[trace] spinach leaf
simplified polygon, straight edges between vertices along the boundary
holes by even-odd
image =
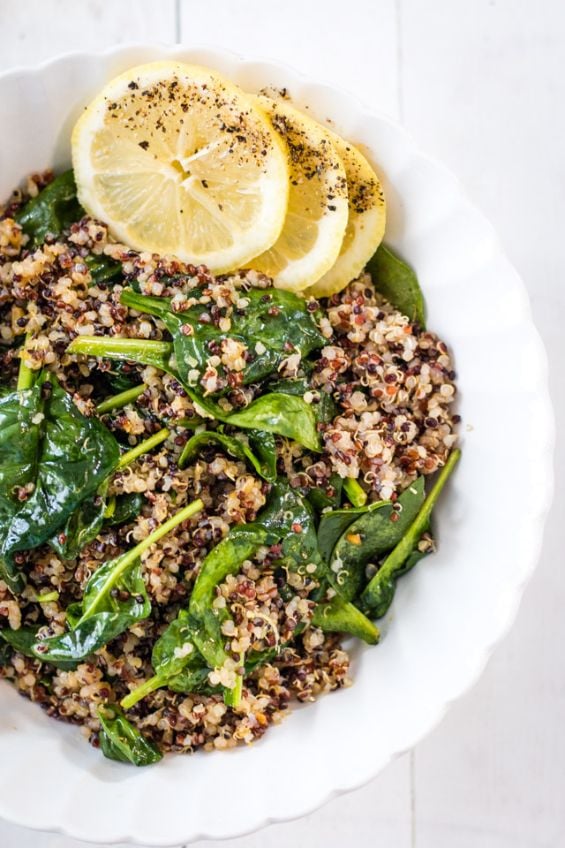
[[[290,352],[298,352],[303,357],[326,343],[312,315],[308,310],[305,300],[294,293],[278,289],[274,290],[252,289],[242,293],[248,305],[234,316],[233,321],[238,326],[234,332],[225,332],[215,325],[210,308],[203,305],[197,305],[181,313],[174,313],[167,298],[149,297],[127,290],[122,293],[121,302],[128,307],[157,316],[163,321],[173,338],[177,369],[183,382],[189,383],[189,372],[195,369],[203,375],[213,350],[225,340],[232,339],[246,346],[249,359],[243,374],[243,385],[257,382],[275,372]],[[217,368],[221,377],[224,373],[223,366]],[[191,330],[188,335],[185,328],[187,324]]]
[[[315,569],[308,572],[310,576],[319,578],[326,574],[325,565],[319,553],[314,512],[307,500],[298,489],[294,489],[285,481],[279,481],[272,487],[267,506],[261,511],[255,523],[264,529],[268,535],[268,543],[273,544],[281,543],[281,557],[290,568],[304,574],[307,565],[316,565]]]
[[[12,593],[12,594],[17,595],[22,592],[26,585],[26,577],[23,571],[19,569],[16,563],[11,556],[0,557],[0,579],[4,581]]]
[[[96,419],[83,416],[68,395],[60,386],[54,376],[42,373],[31,389],[12,392],[0,398],[0,530],[1,534],[0,555],[6,570],[13,573],[13,587],[20,592],[24,577],[13,570],[13,554],[18,551],[31,549],[45,542],[66,520],[78,503],[92,495],[118,462],[119,448],[114,436]],[[27,498],[20,500],[21,492],[30,492]]]
[[[361,595],[361,606],[375,618],[380,618],[388,611],[394,595],[396,579],[416,564],[423,555],[417,548],[418,542],[429,525],[433,509],[441,492],[459,459],[461,454],[458,449],[452,452],[421,507],[392,551],[386,558]]]
[[[108,256],[104,254],[89,254],[85,257],[84,261],[87,266],[92,278],[93,284],[97,285],[115,280],[119,277],[123,276],[122,264],[112,259]]]
[[[49,541],[50,546],[65,560],[73,559],[78,556],[83,547],[95,539],[105,521],[111,525],[118,525],[139,514],[143,501],[140,495],[134,493],[111,499],[108,504],[107,493],[110,479],[108,478],[102,482],[94,496],[83,501],[69,517],[64,525]],[[167,428],[163,428],[121,455],[114,471],[123,468],[167,439],[171,433]]]
[[[273,393],[260,396],[242,411],[226,414],[219,405],[210,398],[202,396],[190,386],[177,368],[178,360],[174,357],[172,343],[152,340],[79,336],[68,347],[69,353],[77,353],[104,358],[135,362],[150,365],[171,374],[182,382],[188,395],[194,403],[199,414],[245,429],[251,429],[279,434],[296,441],[313,451],[320,451],[320,446],[315,411],[302,398],[280,393]]]
[[[85,546],[96,538],[103,526],[106,507],[106,493],[108,481],[104,481],[95,496],[87,499],[68,517],[65,523],[49,541],[50,547],[58,554],[61,559],[68,561],[76,558]]]
[[[212,669],[223,665],[227,657],[221,627],[226,615],[225,610],[218,610],[213,607],[216,586],[230,574],[238,573],[243,562],[253,556],[261,545],[281,542],[281,557],[291,569],[304,573],[310,564],[315,566],[310,576],[321,576],[326,570],[318,552],[314,516],[308,503],[299,492],[281,481],[273,485],[268,505],[260,514],[254,524],[237,526],[231,530],[228,536],[208,554],[195,584],[189,605],[189,619],[193,628],[192,637],[201,654]],[[237,704],[237,692],[234,698],[232,689],[232,695],[228,690],[226,702],[233,705]],[[238,687],[241,688],[242,677],[238,677]]]
[[[68,617],[71,629],[63,634],[37,642],[33,648],[35,656],[44,661],[54,663],[63,661],[82,662],[133,624],[148,617],[152,611],[143,579],[139,559],[123,573],[118,574],[122,560],[128,554],[99,566],[87,584],[85,596],[81,604],[69,608]]]
[[[186,444],[179,459],[179,467],[183,469],[187,462],[195,457],[201,448],[213,444],[217,444],[231,455],[236,458],[249,463],[259,475],[268,481],[274,481],[276,477],[276,447],[273,435],[267,432],[257,432],[250,430],[248,434],[249,442],[244,441],[246,437],[230,436],[218,431],[206,431],[193,435]]]
[[[329,601],[318,604],[315,609],[312,620],[313,625],[320,627],[324,631],[330,631],[348,633],[362,640],[371,645],[377,644],[380,638],[379,629],[354,605],[337,595]]]
[[[140,514],[145,500],[143,495],[139,493],[127,493],[116,497],[114,509],[110,516],[106,511],[104,519],[104,523],[111,526],[120,526],[131,521]]]
[[[181,610],[156,643],[152,655],[152,664],[156,674],[127,695],[120,704],[127,710],[151,692],[164,686],[179,685],[178,675],[182,675],[182,686],[192,685],[189,680],[207,681],[208,671],[223,665],[228,657],[224,644],[225,638],[221,632],[221,626],[227,618],[227,611],[213,608],[216,587],[230,574],[237,574],[243,562],[254,555],[258,548],[266,542],[268,533],[262,528],[251,524],[233,527],[229,534],[212,549],[203,562],[190,599],[188,610]],[[226,690],[225,696],[232,705],[237,705],[237,697],[230,696],[230,690]],[[238,689],[242,684],[238,680]]]
[[[326,487],[317,484],[306,492],[306,497],[308,501],[317,513],[322,513],[323,509],[337,510],[341,503],[341,497],[343,485],[343,480],[338,474],[332,474],[330,477]]]
[[[155,674],[124,697],[120,705],[125,709],[129,709],[152,692],[166,686],[173,689],[176,679],[182,677],[181,687],[190,686],[197,678],[204,682],[209,674],[209,669],[195,645],[193,638],[193,629],[188,610],[181,609],[176,617],[168,626],[153,646],[152,657],[152,664]],[[189,691],[184,688],[174,691]]]
[[[157,674],[167,677],[173,676],[183,669],[201,665],[202,659],[195,648],[192,636],[192,627],[188,611],[181,609],[176,618],[169,625],[154,645],[152,653],[152,665]]]
[[[151,608],[141,571],[141,555],[152,545],[181,523],[203,509],[202,500],[196,500],[181,510],[129,551],[103,564],[93,573],[86,586],[81,604],[69,606],[66,616],[71,629],[61,635],[42,640],[34,645],[33,652],[38,658],[50,662],[69,661],[80,662],[123,632],[134,623],[149,616]]]
[[[75,222],[80,220],[85,214],[77,199],[76,192],[76,186],[73,172],[70,170],[58,176],[25,205],[16,216],[16,220],[20,225],[25,233],[30,236],[34,245],[41,245],[48,234],[57,236]]]
[[[128,762],[139,767],[150,765],[159,761],[164,757],[154,744],[146,739],[137,728],[132,725],[115,705],[105,705],[97,710],[101,726],[99,736],[100,746],[103,753],[107,758],[123,762]]]
[[[32,646],[36,640],[36,635],[39,627],[22,626],[17,630],[13,630],[9,628],[4,628],[0,630],[0,638],[15,651],[20,653],[29,658],[37,659],[32,650]]]
[[[40,628],[38,624],[37,626],[24,626],[17,630],[13,630],[6,628],[0,630],[0,638],[4,641],[5,645],[29,658],[36,660],[38,659],[37,655],[33,652],[33,647],[37,640],[37,634]],[[53,664],[58,668],[65,670],[70,670],[76,668],[76,662],[71,662],[61,661]]]
[[[229,575],[238,573],[244,561],[252,557],[267,538],[267,533],[261,527],[250,525],[241,525],[233,528],[227,536],[205,558],[193,589],[189,604],[189,615],[192,627],[192,638],[210,668],[222,667],[228,657],[224,646],[225,638],[221,632],[221,625],[225,619],[225,611],[213,608],[216,587]]]
[[[312,390],[310,383],[305,377],[281,380],[269,383],[269,392],[288,394],[303,397],[307,392],[311,392],[315,395],[311,405],[317,420],[320,423],[331,423],[338,413],[338,408],[331,394],[329,394],[321,390]]]
[[[255,430],[248,430],[247,435],[250,448],[259,461],[263,470],[261,474],[267,481],[274,482],[277,477],[277,455],[276,442],[273,433],[265,431]]]
[[[401,510],[396,512],[390,504],[368,511],[357,518],[345,531],[338,540],[333,550],[329,569],[335,574],[340,594],[348,601],[356,597],[364,582],[366,566],[394,547],[402,537],[416,516],[424,500],[424,478],[420,477],[399,496],[398,500]]]
[[[389,248],[382,243],[367,265],[366,269],[371,275],[376,290],[392,305],[411,320],[417,322],[421,327],[425,327],[425,307],[423,295],[415,272]]]
[[[390,507],[390,503],[386,501],[381,501],[359,508],[354,508],[350,507],[346,508],[331,510],[322,514],[318,528],[318,542],[320,553],[325,560],[329,563],[336,543],[349,526],[360,517],[376,509],[380,509],[384,507]]]
[[[174,692],[187,694],[196,693],[211,695],[221,693],[221,686],[212,686],[209,682],[210,669],[205,665],[200,664],[197,668],[186,667],[168,680],[165,685]],[[231,706],[237,706],[241,697],[241,692],[239,691],[233,694]],[[226,697],[226,691],[223,696]],[[227,699],[230,700],[229,694]]]
[[[320,451],[320,445],[316,419],[312,406],[308,404],[301,398],[280,393],[271,393],[259,397],[243,410],[229,415],[224,420],[233,426],[266,431],[284,436],[297,442],[307,448],[316,452]]]
[[[110,370],[105,372],[112,391],[120,394],[135,387],[138,383],[139,379],[139,375],[133,366],[123,361],[117,360],[112,366]]]
[[[312,562],[321,570],[323,566],[318,553],[313,513],[307,501],[287,484],[281,481],[273,484],[268,504],[253,524],[236,526],[205,558],[191,596],[188,610],[181,610],[154,646],[152,661],[155,675],[131,692],[120,703],[127,710],[151,692],[164,686],[180,691],[191,691],[185,687],[203,685],[206,679],[202,666],[202,657],[210,670],[222,666],[227,658],[221,627],[228,614],[225,609],[219,610],[213,607],[216,587],[230,574],[238,573],[244,561],[252,557],[261,545],[281,543],[281,555],[290,568],[301,569]],[[224,694],[227,704],[236,705],[238,693],[228,689]],[[242,678],[238,677],[238,690],[241,686]]]

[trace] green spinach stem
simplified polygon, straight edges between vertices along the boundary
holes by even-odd
[[[96,336],[78,336],[71,343],[67,349],[69,353],[78,353],[103,358],[115,359],[125,361],[133,361],[155,367],[170,372],[169,360],[173,351],[172,343],[155,340],[151,340],[131,338],[111,338]]]
[[[54,602],[58,600],[60,595],[58,591],[52,591],[46,593],[35,596],[35,602],[40,603],[45,603]]]
[[[104,520],[106,520],[113,517],[116,507],[116,495],[111,495],[108,499],[107,504],[104,511]]]
[[[167,428],[163,428],[128,451],[121,456],[117,465],[116,471],[121,469],[130,464],[140,456],[148,452],[158,445],[165,441],[170,436],[170,430]]]
[[[165,685],[167,678],[165,678],[161,675],[157,674],[138,686],[121,700],[120,704],[123,709],[127,710],[146,697],[154,691],[156,691]]]
[[[85,609],[80,619],[74,627],[75,630],[84,621],[96,612],[96,608],[134,562],[139,559],[146,550],[170,532],[177,526],[203,509],[204,505],[202,499],[197,499],[174,515],[133,548],[115,560],[115,566],[111,569],[105,582],[100,588],[92,604]]]
[[[235,686],[231,689],[224,689],[224,703],[228,706],[236,708],[240,705],[243,689],[244,663],[244,654],[241,652],[238,664],[238,673],[237,673]]]
[[[23,391],[32,388],[35,380],[36,373],[26,365],[24,360],[25,348],[25,342],[21,352],[17,384],[17,391]],[[26,336],[26,341],[27,343],[28,336]]]
[[[355,478],[346,478],[344,482],[343,487],[352,505],[357,508],[362,507],[366,504],[368,495]]]
[[[147,387],[143,382],[141,385],[133,387],[113,396],[109,397],[99,404],[96,408],[97,413],[102,414],[118,409],[120,409],[133,402],[144,392]]]

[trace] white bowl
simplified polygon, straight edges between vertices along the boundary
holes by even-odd
[[[287,86],[296,102],[324,122],[330,115],[338,132],[364,147],[384,181],[390,209],[386,239],[416,267],[426,296],[429,323],[453,348],[459,380],[464,456],[438,509],[439,551],[400,582],[391,615],[378,648],[354,648],[354,685],[292,714],[256,745],[227,753],[170,756],[157,766],[140,770],[111,762],[89,747],[76,728],[55,723],[6,684],[0,685],[0,815],[11,822],[99,842],[130,841],[161,845],[232,836],[309,812],[337,794],[358,787],[374,776],[395,756],[413,746],[442,718],[448,705],[476,681],[494,647],[510,625],[540,549],[543,523],[551,499],[553,427],[543,346],[534,327],[524,286],[503,254],[489,224],[466,198],[455,178],[421,152],[402,128],[366,110],[350,95],[310,82],[290,69],[269,63],[244,61],[222,51],[130,45],[101,54],[71,54],[36,68],[11,71],[0,76],[0,198],[31,171],[69,166],[69,132],[83,105],[115,74],[141,62],[172,56],[218,69],[251,92],[266,85]]]

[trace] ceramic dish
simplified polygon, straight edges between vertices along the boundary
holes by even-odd
[[[383,179],[389,206],[387,241],[416,268],[426,297],[430,326],[453,348],[460,390],[463,458],[437,513],[439,552],[399,583],[392,614],[384,620],[383,639],[377,650],[353,649],[353,686],[294,713],[260,743],[223,754],[167,757],[157,768],[138,770],[105,760],[86,744],[75,727],[54,724],[38,707],[21,699],[9,685],[0,684],[0,817],[28,827],[59,831],[80,839],[102,842],[128,841],[159,845],[236,836],[272,822],[298,817],[375,776],[392,758],[416,744],[441,719],[449,704],[475,683],[495,644],[509,628],[540,548],[543,521],[551,499],[552,415],[547,389],[545,353],[532,321],[524,287],[499,247],[491,227],[466,198],[454,177],[420,152],[402,128],[366,110],[352,96],[310,82],[285,66],[242,60],[230,54],[204,49],[131,46],[100,54],[72,54],[36,68],[11,71],[0,76],[0,196],[7,196],[13,185],[33,170],[68,167],[70,130],[81,109],[111,76],[139,63],[171,56],[218,69],[250,92],[271,85],[287,87],[296,103],[324,122],[330,117],[336,130],[362,147]]]

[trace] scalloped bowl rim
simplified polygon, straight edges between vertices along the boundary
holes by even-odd
[[[248,811],[244,821],[234,826],[201,827],[186,820],[177,830],[152,835],[152,844],[165,846],[205,839],[224,839],[244,835],[272,823],[291,820],[312,812],[338,795],[357,789],[373,778],[394,758],[411,749],[440,723],[451,703],[463,695],[476,683],[496,645],[508,631],[516,615],[525,586],[535,567],[541,549],[544,521],[552,501],[554,424],[547,377],[547,361],[543,344],[533,324],[526,288],[504,254],[491,225],[464,192],[458,180],[441,164],[421,151],[406,130],[397,122],[376,112],[353,95],[335,86],[314,82],[284,63],[257,58],[245,59],[233,52],[207,45],[193,46],[132,42],[101,51],[74,51],[63,54],[35,66],[18,66],[0,74],[0,85],[30,75],[41,77],[65,63],[81,60],[103,64],[115,57],[136,52],[158,53],[162,57],[207,56],[206,64],[216,67],[226,63],[241,72],[252,65],[252,74],[287,78],[291,93],[294,86],[308,89],[310,101],[315,109],[311,96],[346,98],[357,121],[376,122],[400,141],[422,169],[429,167],[454,193],[470,218],[475,217],[489,246],[492,260],[497,259],[503,272],[512,278],[511,288],[519,304],[520,315],[529,332],[530,362],[536,385],[535,399],[538,432],[543,436],[536,451],[530,448],[539,472],[540,492],[536,512],[522,519],[522,525],[529,524],[527,557],[517,572],[514,583],[504,586],[504,598],[499,598],[500,612],[489,639],[481,645],[463,679],[455,684],[440,700],[422,726],[404,734],[403,738],[375,763],[370,763],[367,755],[354,776],[341,782],[337,773],[332,777],[332,786],[315,787],[313,780],[309,785],[309,797],[294,801],[284,814]],[[58,820],[49,815],[31,820],[27,814],[8,809],[0,793],[0,815],[6,820],[21,826],[64,834],[81,840],[110,843],[127,842],[144,844],[144,828],[130,822],[127,831],[117,817],[114,824],[93,832],[92,821],[79,825]],[[457,337],[451,343],[457,361]],[[330,112],[338,124],[340,116]],[[16,174],[15,182],[26,175]],[[292,715],[283,725],[292,724]],[[260,745],[269,745],[268,737]],[[243,759],[240,767],[245,770]]]

